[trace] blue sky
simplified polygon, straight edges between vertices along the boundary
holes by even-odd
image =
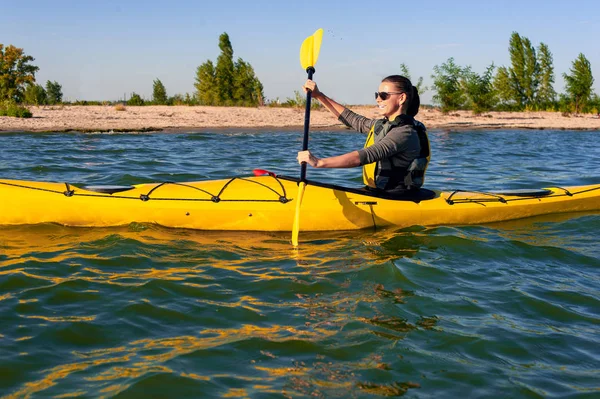
[[[508,50],[510,35],[514,30],[537,46],[544,41],[553,53],[557,92],[564,92],[563,73],[568,72],[579,53],[583,53],[591,63],[595,78],[594,91],[600,95],[600,1],[523,0],[519,1],[376,1],[298,1],[204,1],[65,1],[50,1],[4,2],[0,7],[0,44],[18,46],[35,58],[33,64],[41,67],[35,78],[43,85],[48,80],[60,82],[66,100],[117,100],[133,92],[151,98],[153,80],[158,78],[163,82],[169,95],[193,93],[196,68],[209,59],[215,61],[219,54],[218,37],[223,31],[228,33],[234,49],[234,58],[240,57],[251,64],[262,83],[268,100],[292,98],[307,77],[299,62],[299,49],[303,40],[318,28],[323,28],[325,32],[314,78],[323,92],[345,104],[373,104],[373,94],[382,78],[399,72],[400,63],[408,65],[414,81],[422,75],[426,85],[430,84],[434,66],[446,62],[450,56],[461,66],[470,66],[480,74],[493,62],[497,66],[510,65]],[[433,92],[422,93],[422,103],[430,103]]]

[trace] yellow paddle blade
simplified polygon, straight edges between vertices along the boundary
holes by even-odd
[[[301,205],[306,185],[305,181],[299,183],[298,191],[296,207],[295,214],[292,231],[292,243],[294,247],[298,247],[299,225],[300,213]]]
[[[318,29],[313,35],[306,38],[302,44],[300,51],[300,61],[303,69],[305,70],[310,67],[315,67],[319,55],[322,39],[323,33],[323,29]]]

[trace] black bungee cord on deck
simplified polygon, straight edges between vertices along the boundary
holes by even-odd
[[[110,195],[79,193],[71,187],[69,183],[65,182],[66,191],[61,191],[38,187],[34,187],[16,183],[0,182],[0,184],[15,187],[39,191],[61,194],[67,197],[81,196],[90,197],[114,198],[139,200],[146,202],[150,200],[171,201],[211,201],[217,203],[222,201],[225,202],[280,202],[284,204],[292,200],[287,197],[285,188],[279,179],[275,176],[270,176],[278,182],[281,188],[281,193],[269,186],[263,183],[248,179],[235,177],[228,180],[216,195],[213,194],[201,188],[192,186],[188,184],[167,181],[158,184],[154,187],[146,194],[142,194],[138,197],[133,197],[109,193]],[[221,197],[226,190],[234,180],[240,180],[262,186],[277,195],[277,199],[222,199]],[[211,198],[152,198],[151,196],[156,190],[170,184],[190,188],[204,193]]]

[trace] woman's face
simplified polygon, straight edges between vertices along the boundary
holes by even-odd
[[[407,98],[406,93],[401,92],[393,83],[387,82],[382,82],[379,86],[378,93],[386,93],[378,95],[376,99],[378,106],[380,115],[392,120],[397,116],[401,114],[402,105],[403,105]],[[385,100],[381,97],[387,97]]]

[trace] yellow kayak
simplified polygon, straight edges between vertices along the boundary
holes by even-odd
[[[208,230],[267,231],[291,231],[295,213],[298,178],[269,175],[184,183],[167,182],[126,186],[87,186],[77,187],[71,184],[12,180],[0,180],[0,225],[12,225],[54,223],[70,226],[102,227],[126,225],[132,223],[152,223],[169,227]],[[404,227],[413,226],[481,224],[551,214],[600,210],[600,185],[564,187],[552,187],[536,190],[511,190],[503,192],[478,192],[421,190],[414,198],[396,199],[361,189],[308,181],[301,206],[300,231],[350,230],[393,226]]]

